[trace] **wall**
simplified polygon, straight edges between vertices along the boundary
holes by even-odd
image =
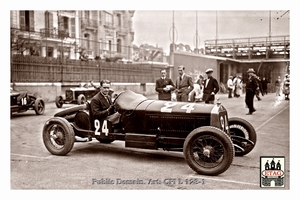
[[[193,75],[194,79],[194,80],[198,78],[200,74],[205,75],[205,73],[206,69],[211,68],[215,71],[214,72],[213,76],[219,80],[219,76],[218,60],[214,58],[212,58],[208,56],[203,55],[179,52],[175,52],[174,55],[174,62],[173,79],[175,79],[178,75],[178,66],[182,65],[185,66],[185,73],[192,75]]]
[[[10,86],[11,87],[16,90],[21,91],[27,91],[37,97],[42,97],[45,102],[54,101],[55,101],[56,96],[61,93],[61,84],[59,83],[11,83]]]
[[[16,90],[21,91],[27,91],[32,94],[33,94],[37,97],[41,97],[46,102],[54,102],[56,97],[62,95],[65,99],[65,91],[68,89],[72,87],[78,87],[78,84],[73,84],[63,85],[60,83],[13,83],[9,85]],[[112,83],[111,87],[114,91],[117,94],[127,89],[129,89],[137,93],[145,95],[151,95],[156,94],[155,87],[155,83],[142,83],[144,84],[138,83]],[[100,84],[95,83],[95,85],[99,86]]]

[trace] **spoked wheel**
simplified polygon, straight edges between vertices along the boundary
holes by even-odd
[[[40,98],[38,98],[35,100],[34,107],[35,113],[38,115],[42,115],[44,113],[45,109],[45,105],[44,101]]]
[[[214,127],[201,127],[192,131],[187,137],[184,143],[184,155],[187,162],[190,167],[196,172],[200,174],[207,175],[218,175],[226,171],[232,163],[234,155],[234,148],[232,143],[228,135],[224,132]]]
[[[57,96],[55,100],[55,105],[56,103],[57,108],[61,108],[62,107],[64,102],[63,101],[63,97],[61,96]]]
[[[72,127],[66,119],[58,117],[54,117],[47,121],[44,126],[43,131],[43,141],[45,146],[50,153],[54,155],[65,155],[70,152],[70,151],[73,147],[75,140],[75,136],[74,131]]]
[[[257,138],[256,136],[256,132],[252,125],[247,121],[241,118],[235,117],[231,118],[229,118],[228,123],[229,126],[231,139],[234,145],[235,149],[235,155],[238,156],[242,156],[247,154],[252,151],[256,143]]]

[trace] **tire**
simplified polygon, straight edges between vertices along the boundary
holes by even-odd
[[[75,136],[74,131],[72,127],[66,119],[58,117],[54,117],[54,118],[49,119],[45,124],[43,128],[43,141],[46,148],[51,154],[56,155],[63,156],[69,153],[73,147],[75,140]]]
[[[249,122],[244,119],[236,117],[233,117],[228,119],[228,123],[230,132],[230,134],[232,141],[236,147],[235,148],[235,155],[238,156],[243,156],[251,152],[255,145],[257,140],[257,137],[256,132],[254,128]],[[243,149],[238,148],[237,146],[239,146],[243,148]],[[246,140],[243,139],[248,139]]]
[[[78,105],[85,104],[86,102],[86,97],[82,94],[80,94],[77,99]]]
[[[187,163],[193,170],[199,174],[215,176],[220,174],[226,171],[230,166],[233,160],[234,156],[234,148],[229,136],[224,132],[217,128],[209,126],[205,126],[195,129],[189,134],[185,140],[183,150],[184,156]]]
[[[34,109],[36,114],[38,115],[42,115],[44,113],[45,109],[45,104],[43,100],[44,99],[38,98],[37,98],[34,103]]]
[[[99,142],[105,144],[109,144],[113,142],[115,140],[111,139],[104,139],[96,138]]]
[[[64,102],[63,101],[63,97],[61,96],[57,96],[55,100],[55,105],[56,103],[57,108],[61,108],[62,107]]]

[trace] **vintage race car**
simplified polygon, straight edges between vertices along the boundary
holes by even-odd
[[[84,104],[99,92],[99,88],[91,87],[78,87],[74,88],[70,88],[70,89],[65,91],[65,98],[61,95],[56,97],[55,102],[57,108],[61,108],[63,105],[64,104]],[[112,95],[113,91],[111,89],[109,94]]]
[[[81,138],[85,138],[90,142],[92,137],[103,143],[110,143],[116,140],[120,140],[125,141],[125,147],[149,149],[161,149],[171,151],[182,151],[188,165],[195,171],[200,174],[209,175],[217,175],[222,173],[228,169],[232,162],[235,155],[242,156],[250,152],[254,147],[256,143],[256,132],[250,123],[243,119],[239,118],[228,118],[226,109],[219,103],[215,105],[189,102],[181,102],[154,100],[147,99],[145,96],[126,90],[118,95],[114,101],[115,110],[120,114],[120,118],[117,123],[113,123],[108,119],[94,119],[90,114],[90,105],[88,100],[86,104],[72,107],[64,110],[57,113],[44,124],[42,135],[44,144],[48,151],[55,155],[65,155],[69,153],[73,147],[75,140],[75,136]]]
[[[44,113],[45,109],[45,104],[42,98],[37,97],[32,94],[28,93],[28,91],[18,91],[11,88],[10,88],[11,108],[11,116],[13,112],[14,113],[19,113],[24,112],[28,110],[34,110],[37,115],[41,115]]]
[[[94,87],[77,87],[75,88],[70,88],[70,89],[65,91],[65,97],[64,99],[63,95],[57,96],[55,100],[55,103],[58,108],[60,108],[65,104],[75,103],[76,104],[85,104],[87,100],[91,99],[97,92],[97,89]]]

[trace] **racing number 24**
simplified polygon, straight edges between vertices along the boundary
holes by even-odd
[[[100,135],[101,133],[105,133],[106,136],[108,136],[109,130],[107,124],[107,120],[104,120],[102,126],[102,128],[100,122],[97,118],[94,122],[95,130],[95,135]],[[101,127],[101,132],[99,132],[99,131]]]
[[[173,108],[176,104],[177,106],[177,102],[167,102],[163,105],[165,106],[161,108],[161,112],[165,112],[170,113],[172,112],[172,106]],[[187,111],[185,112],[187,113],[191,113],[191,111],[195,109],[194,108],[195,103],[188,103],[184,105],[180,108]]]

